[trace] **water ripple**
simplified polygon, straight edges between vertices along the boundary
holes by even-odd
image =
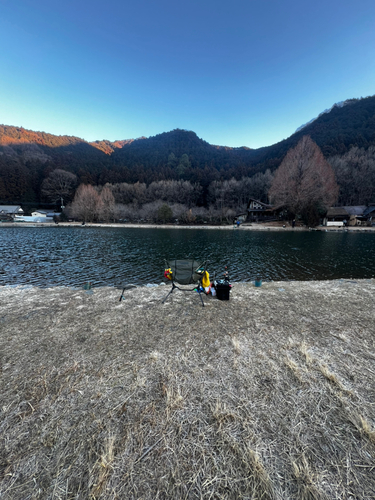
[[[375,262],[373,258],[375,234],[308,232],[262,232],[239,230],[138,229],[114,228],[25,228],[16,227],[12,228],[0,228],[0,285],[26,285],[51,286],[62,285],[79,287],[90,280],[94,286],[121,286],[127,283],[144,284],[162,282],[165,258],[193,258],[197,260],[208,260],[210,274],[221,277],[227,265],[232,281],[252,281],[258,276],[264,280],[306,280],[348,278],[375,278]]]

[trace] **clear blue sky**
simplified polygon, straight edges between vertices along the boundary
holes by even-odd
[[[105,139],[112,140],[151,136],[177,128],[195,131],[198,136],[212,144],[258,148],[273,144],[291,135],[295,129],[338,101],[375,94],[375,0],[189,0],[134,0],[130,1],[110,0],[0,0],[0,123],[61,135],[74,135],[90,141]]]

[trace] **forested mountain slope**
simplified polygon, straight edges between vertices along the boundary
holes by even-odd
[[[362,99],[351,99],[342,106],[335,106],[286,139],[272,146],[253,150],[245,147],[239,148],[212,145],[201,139],[194,132],[178,129],[148,138],[130,139],[115,141],[100,140],[90,143],[77,137],[57,136],[43,132],[36,132],[13,126],[0,125],[0,202],[41,202],[40,185],[52,170],[59,168],[76,174],[80,183],[100,184],[125,182],[132,183],[139,181],[148,183],[167,179],[197,181],[204,189],[214,180],[248,177],[268,169],[274,171],[280,164],[288,150],[296,145],[302,136],[309,135],[318,144],[326,158],[335,157],[346,154],[354,147],[367,149],[375,144],[375,96]]]

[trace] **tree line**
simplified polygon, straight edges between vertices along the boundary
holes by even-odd
[[[103,186],[95,186],[88,184],[80,184],[76,190],[77,179],[73,174],[55,169],[43,183],[42,192],[51,200],[64,200],[67,205],[64,212],[66,217],[71,217],[88,222],[101,221],[105,222],[116,221],[136,221],[169,222],[177,219],[182,223],[205,222],[210,223],[231,222],[235,216],[246,211],[249,196],[257,199],[266,201],[269,188],[273,177],[270,171],[259,173],[250,178],[244,178],[240,180],[232,179],[228,181],[214,181],[208,187],[208,191],[204,201],[203,190],[201,184],[180,180],[171,180],[155,181],[149,184],[138,182],[133,184],[127,183],[108,183]]]
[[[93,163],[96,167],[87,172],[78,161],[75,168],[67,169],[63,163],[57,167],[48,161],[44,162],[44,171],[40,170],[35,159],[23,165],[11,147],[8,155],[0,154],[0,198],[3,203],[9,201],[17,203],[24,200],[34,203],[45,202],[66,206],[65,215],[84,220],[135,220],[201,222],[218,223],[231,220],[237,215],[244,212],[250,197],[266,203],[270,202],[277,207],[285,207],[291,216],[298,215],[311,224],[320,218],[329,205],[367,205],[375,201],[375,146],[363,147],[354,146],[343,154],[325,158],[319,146],[308,136],[302,136],[297,144],[289,149],[277,168],[245,175],[248,170],[237,167],[233,176],[229,163],[226,169],[220,170],[215,166],[194,169],[195,155],[180,154],[183,150],[180,131],[175,134],[165,134],[165,140],[180,144],[175,153],[169,153],[165,165],[155,170],[151,165],[128,169],[130,180],[124,181],[123,166],[114,162],[114,170],[109,171],[106,164]],[[208,155],[213,147],[197,138],[194,133],[187,133],[193,149],[203,148]],[[24,155],[35,152],[44,160],[43,153],[33,144],[15,146]],[[83,203],[80,198],[88,198],[90,192],[92,201]],[[238,155],[244,155],[243,148],[239,148]],[[39,192],[38,197],[33,196],[33,190]],[[160,148],[155,157],[162,154]],[[142,147],[140,139],[137,149]],[[7,198],[11,191],[13,198]],[[152,140],[146,149],[152,146]]]
[[[68,199],[74,197],[65,210],[67,215],[84,221],[101,221],[106,222],[119,220],[136,221],[168,222],[176,220],[186,223],[201,222],[215,223],[232,222],[235,216],[246,212],[246,208],[250,197],[266,203],[269,199],[276,209],[286,210],[290,217],[301,217],[307,224],[316,225],[329,207],[337,201],[340,189],[335,179],[334,170],[324,157],[318,145],[308,136],[303,136],[296,146],[290,149],[276,172],[272,174],[270,170],[237,180],[212,181],[209,185],[204,199],[201,184],[183,180],[169,180],[155,181],[148,184],[139,182],[133,183],[107,183],[103,186],[93,186],[89,184],[81,184],[75,192],[77,180],[75,175],[59,169],[53,171],[42,183],[42,193],[51,199]]]
[[[333,156],[329,161],[335,173],[337,182],[340,189],[339,191],[338,204],[342,206],[367,205],[370,203],[375,203],[375,147],[371,145],[368,149],[356,147],[351,148],[348,152],[341,156]]]
[[[120,141],[97,141],[90,143],[76,137],[56,136],[42,132],[34,132],[20,128],[0,125],[0,203],[32,203],[36,205],[49,201],[43,194],[41,187],[43,181],[56,169],[65,170],[77,176],[77,183],[101,186],[108,184],[134,184],[138,182],[146,184],[167,180],[185,181],[202,186],[202,207],[210,206],[209,187],[212,183],[251,178],[258,173],[275,172],[290,149],[294,148],[304,135],[309,135],[321,149],[325,158],[332,164],[340,187],[338,204],[365,203],[371,199],[373,181],[370,155],[362,153],[370,150],[375,144],[374,126],[375,120],[375,96],[368,98],[350,101],[343,107],[334,107],[329,113],[324,113],[311,123],[288,138],[274,145],[254,150],[245,147],[235,148],[212,145],[201,139],[194,132],[178,129],[151,137]]]

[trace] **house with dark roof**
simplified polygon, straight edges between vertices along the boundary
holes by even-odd
[[[361,205],[363,206],[347,206],[341,207],[346,210],[349,215],[348,225],[351,226],[355,226],[362,225],[366,223],[366,216],[365,218],[363,214],[366,209],[366,205]]]
[[[325,218],[323,220],[323,225],[328,226],[336,226],[338,227],[346,225],[349,220],[350,216],[346,209],[343,207],[330,207],[327,211]]]
[[[247,221],[258,221],[267,219],[274,216],[273,208],[272,205],[267,204],[255,199],[251,198],[250,197],[247,207],[246,211],[247,215]]]
[[[24,212],[20,205],[0,205],[0,221],[14,221],[14,220],[16,216],[20,216],[24,214]]]
[[[21,217],[17,216],[15,217],[15,221],[21,222],[42,223],[51,223],[55,221],[54,217],[58,217],[62,214],[48,211],[49,210],[35,210],[37,211],[32,212],[31,216],[23,216]]]
[[[327,211],[327,213],[323,221],[323,225],[330,226],[342,226],[346,225],[351,226],[364,226],[372,225],[373,220],[375,226],[375,204],[371,204],[367,207],[363,205],[359,206],[330,207]]]

